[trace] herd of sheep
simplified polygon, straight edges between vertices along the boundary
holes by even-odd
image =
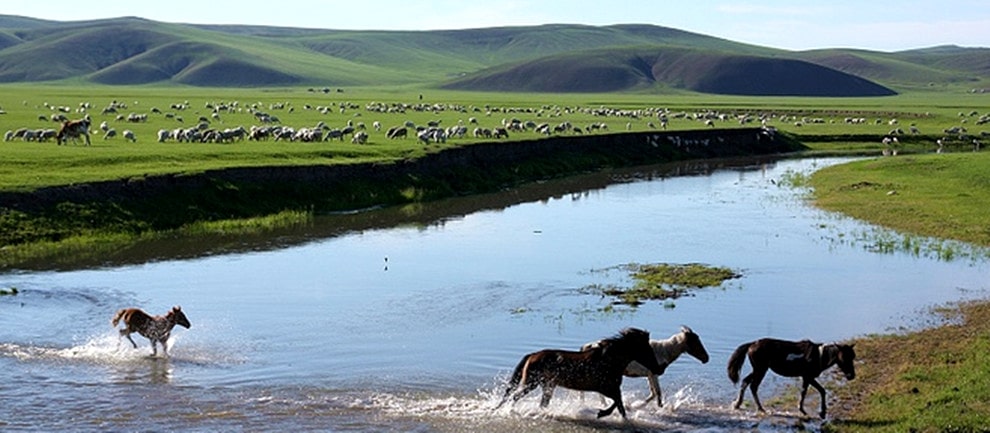
[[[672,120],[693,121],[712,128],[721,123],[758,124],[766,127],[773,123],[789,124],[795,127],[837,121],[824,118],[765,112],[673,111],[663,108],[622,109],[603,107],[564,107],[552,105],[537,107],[466,106],[457,104],[425,103],[393,103],[371,102],[361,106],[350,102],[331,103],[323,106],[303,105],[299,109],[326,115],[339,113],[350,119],[338,126],[329,125],[324,121],[301,127],[288,126],[280,117],[291,120],[297,108],[290,102],[274,103],[207,102],[190,117],[196,117],[187,125],[183,115],[193,108],[188,101],[170,104],[167,110],[151,107],[150,114],[132,111],[125,103],[114,101],[99,111],[100,125],[90,128],[90,135],[101,136],[103,140],[111,140],[119,136],[132,143],[139,140],[134,130],[125,126],[160,120],[170,122],[174,127],[158,129],[154,140],[162,142],[232,143],[244,140],[290,142],[350,141],[355,144],[368,144],[374,134],[389,140],[413,137],[424,144],[444,143],[449,139],[471,137],[485,139],[507,139],[512,134],[536,134],[540,135],[583,134],[609,131],[608,121],[625,123],[625,130],[631,130],[635,122],[650,129],[666,129]],[[385,129],[380,121],[373,121],[370,127],[360,120],[365,117],[395,118],[411,112],[439,114],[453,112],[465,118],[445,127],[439,119],[420,124],[410,121]],[[8,130],[4,136],[4,141],[19,140],[38,142],[55,141],[58,132],[57,127],[24,127]],[[39,122],[61,123],[69,120],[69,116],[87,115],[93,110],[90,103],[81,103],[76,108],[46,104],[44,108],[49,112],[37,116]],[[848,125],[869,124],[894,126],[887,134],[889,139],[906,133],[898,125],[898,119],[877,119],[870,121],[863,117],[847,117],[841,121]],[[256,124],[249,126],[220,127],[226,117],[233,117],[248,112]],[[977,125],[990,123],[990,115],[974,113],[960,113],[964,123],[973,116]],[[969,139],[963,125],[942,131],[952,139]],[[579,127],[566,119],[579,117],[599,119]],[[493,118],[502,118],[493,126],[483,126],[479,118],[491,123]],[[912,123],[908,129],[911,134],[920,134],[920,130]]]

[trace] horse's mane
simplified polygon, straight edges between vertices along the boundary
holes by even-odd
[[[649,339],[649,332],[638,328],[629,327],[624,329],[614,336],[604,339],[603,342],[608,343],[623,341],[629,339],[633,339],[642,338]]]

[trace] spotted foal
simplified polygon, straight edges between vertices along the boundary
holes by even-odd
[[[126,327],[119,331],[121,336],[126,336],[135,348],[139,347],[129,335],[133,332],[137,332],[151,341],[153,352],[152,356],[157,356],[157,348],[156,343],[161,343],[164,355],[168,357],[166,343],[173,328],[177,324],[189,329],[191,325],[179,306],[175,306],[164,316],[151,316],[137,308],[128,308],[119,310],[112,319],[112,326],[117,327],[121,319]]]

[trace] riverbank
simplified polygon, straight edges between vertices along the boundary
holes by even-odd
[[[301,222],[315,214],[421,202],[442,198],[496,191],[525,183],[613,167],[623,167],[687,160],[777,154],[804,149],[794,138],[767,128],[737,128],[668,132],[623,133],[588,136],[562,136],[516,142],[499,141],[446,148],[412,159],[355,162],[343,161],[329,164],[230,168],[191,173],[159,175],[0,193],[0,245],[5,245],[0,260],[0,270],[14,268],[26,263],[58,263],[84,260],[149,237],[199,235],[213,227],[225,232],[233,226],[252,226],[256,221],[277,220]]]
[[[941,326],[901,335],[872,336],[855,340],[859,360],[857,379],[834,389],[836,404],[831,413],[836,421],[826,427],[825,431],[846,432],[990,432],[990,323],[990,300],[942,307],[936,313],[943,321]],[[826,168],[815,173],[811,179],[815,202],[818,206],[909,233],[953,239],[990,247],[990,225],[985,212],[990,201],[990,176],[986,171],[990,158],[987,153],[961,153],[946,155],[925,155],[875,159]]]

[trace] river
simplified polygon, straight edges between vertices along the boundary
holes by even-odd
[[[921,248],[880,248],[899,235],[809,206],[804,189],[788,181],[844,159],[823,158],[745,163],[738,166],[709,163],[606,172],[535,184],[499,193],[419,205],[321,217],[313,223],[234,246],[197,245],[195,254],[154,255],[83,269],[14,272],[0,275],[0,288],[18,288],[17,295],[0,296],[0,429],[7,431],[350,431],[362,432],[552,431],[727,431],[816,429],[820,421],[796,418],[796,401],[783,399],[766,418],[754,415],[751,401],[739,412],[727,408],[736,393],[725,374],[726,358],[738,344],[765,336],[826,342],[926,325],[926,309],[947,302],[987,297],[987,253],[961,244],[950,244],[952,260],[939,259]],[[543,348],[573,349],[631,326],[648,329],[656,339],[673,335],[684,324],[700,335],[713,360],[706,365],[684,354],[661,378],[665,407],[639,404],[649,393],[645,379],[627,379],[622,386],[631,418],[594,419],[601,399],[559,389],[547,410],[540,410],[537,392],[512,406],[494,410],[508,374],[524,354]],[[615,266],[630,263],[702,263],[736,269],[742,277],[670,302],[649,302],[637,308],[616,305],[587,289],[592,285],[629,283]],[[161,315],[180,304],[193,326],[173,330],[169,358],[152,358],[148,340],[134,334],[139,350],[120,340],[108,321],[117,309],[134,305]],[[761,392],[767,403],[773,391],[795,381],[769,376]],[[809,395],[808,407],[817,407],[817,397]]]

